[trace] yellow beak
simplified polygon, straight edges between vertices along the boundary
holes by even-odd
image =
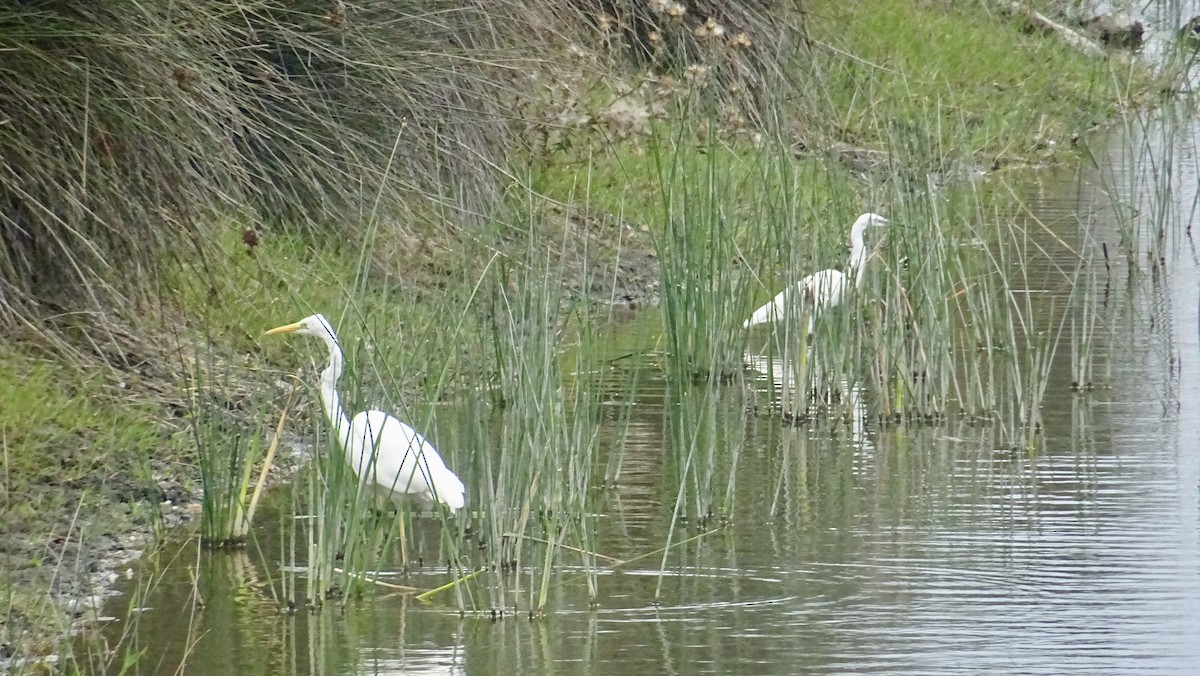
[[[302,328],[301,324],[298,322],[296,323],[290,324],[278,327],[265,332],[264,336],[271,335],[296,332]]]

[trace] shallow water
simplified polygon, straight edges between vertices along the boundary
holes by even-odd
[[[716,405],[730,444],[738,449],[734,515],[728,527],[680,546],[663,562],[660,554],[599,575],[599,596],[590,606],[577,562],[564,555],[545,616],[460,614],[452,602],[425,606],[402,594],[372,589],[342,610],[336,603],[316,612],[281,613],[270,591],[279,578],[278,543],[268,531],[257,549],[240,554],[198,553],[192,544],[162,555],[141,576],[140,612],[109,624],[104,635],[113,643],[127,629],[141,655],[136,672],[206,674],[480,674],[555,671],[594,674],[868,672],[919,673],[1195,673],[1200,667],[1200,367],[1197,309],[1200,298],[1200,262],[1190,231],[1196,220],[1195,125],[1114,136],[1111,166],[1043,175],[1023,188],[1031,237],[1050,240],[1033,225],[1043,222],[1076,252],[1092,252],[1104,292],[1095,301],[1114,328],[1099,337],[1097,370],[1112,384],[1082,395],[1071,392],[1069,371],[1060,363],[1049,386],[1042,438],[1033,453],[999,442],[994,428],[951,423],[935,427],[882,427],[865,418],[848,425],[784,426],[774,417],[746,412],[745,388],[729,387]],[[662,376],[650,363],[635,371],[641,377],[627,424],[608,431],[625,439],[623,471],[596,518],[597,552],[625,560],[655,551],[667,540],[675,491],[667,483]],[[1069,292],[1054,265],[1030,274],[1032,290],[1048,301]],[[445,570],[428,567],[410,576],[406,583],[429,589],[445,581]],[[609,381],[614,410],[630,400],[620,377]],[[1171,159],[1129,160],[1165,146]],[[1165,214],[1163,236],[1145,224],[1154,213]],[[697,524],[685,524],[674,540],[704,532]],[[633,322],[623,340],[636,345],[642,338]],[[418,521],[426,538],[437,538],[436,526]],[[1170,165],[1170,180],[1146,178]],[[1138,226],[1119,225],[1135,209]],[[765,389],[766,375],[747,381]],[[1108,269],[1098,250],[1109,247]],[[265,515],[266,531],[278,517]]]

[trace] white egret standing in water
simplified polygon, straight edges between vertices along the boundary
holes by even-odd
[[[808,315],[807,332],[811,334],[814,326],[816,315],[840,304],[850,288],[848,277],[854,277],[854,287],[861,286],[868,256],[863,238],[867,227],[882,227],[888,225],[888,219],[873,213],[864,213],[854,222],[850,233],[851,251],[845,274],[837,269],[827,269],[808,275],[793,287],[783,290],[770,301],[754,311],[744,323],[745,328],[768,322],[781,321],[786,315],[788,306],[798,297],[801,311]]]
[[[265,335],[288,333],[316,336],[325,342],[329,351],[329,365],[320,376],[319,395],[325,412],[348,461],[363,485],[374,485],[394,501],[408,495],[416,497],[425,507],[441,502],[453,512],[465,505],[465,485],[445,464],[433,445],[412,427],[383,411],[371,410],[360,412],[350,420],[342,408],[336,386],[343,370],[343,354],[332,326],[324,316],[316,313],[295,323],[268,330]],[[401,546],[406,560],[406,546],[401,517]]]

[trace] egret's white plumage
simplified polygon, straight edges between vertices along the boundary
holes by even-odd
[[[745,329],[763,323],[781,321],[786,315],[788,306],[799,301],[799,310],[808,317],[807,332],[812,333],[816,316],[830,308],[839,305],[850,288],[848,277],[854,277],[854,287],[861,285],[868,255],[863,238],[867,227],[883,227],[889,224],[888,219],[873,213],[863,213],[853,224],[850,235],[851,252],[845,273],[835,269],[827,269],[806,276],[795,285],[783,290],[767,303],[756,309],[744,323]]]
[[[395,499],[410,494],[427,506],[439,501],[453,511],[465,505],[465,486],[445,464],[433,445],[412,427],[385,412],[377,410],[362,411],[349,420],[342,407],[336,386],[343,370],[343,354],[332,326],[324,316],[316,314],[295,323],[269,330],[266,334],[292,333],[315,336],[324,340],[329,350],[329,366],[321,373],[319,393],[323,407],[349,463],[364,485],[373,485]]]

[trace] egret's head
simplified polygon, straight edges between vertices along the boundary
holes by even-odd
[[[875,213],[868,212],[861,215],[854,224],[854,228],[859,229],[864,229],[872,226],[881,227],[889,225],[888,219]]]
[[[286,333],[293,333],[301,335],[311,335],[323,338],[334,337],[333,328],[325,317],[320,314],[315,314],[294,323],[282,326],[267,331],[264,335],[270,335]]]

